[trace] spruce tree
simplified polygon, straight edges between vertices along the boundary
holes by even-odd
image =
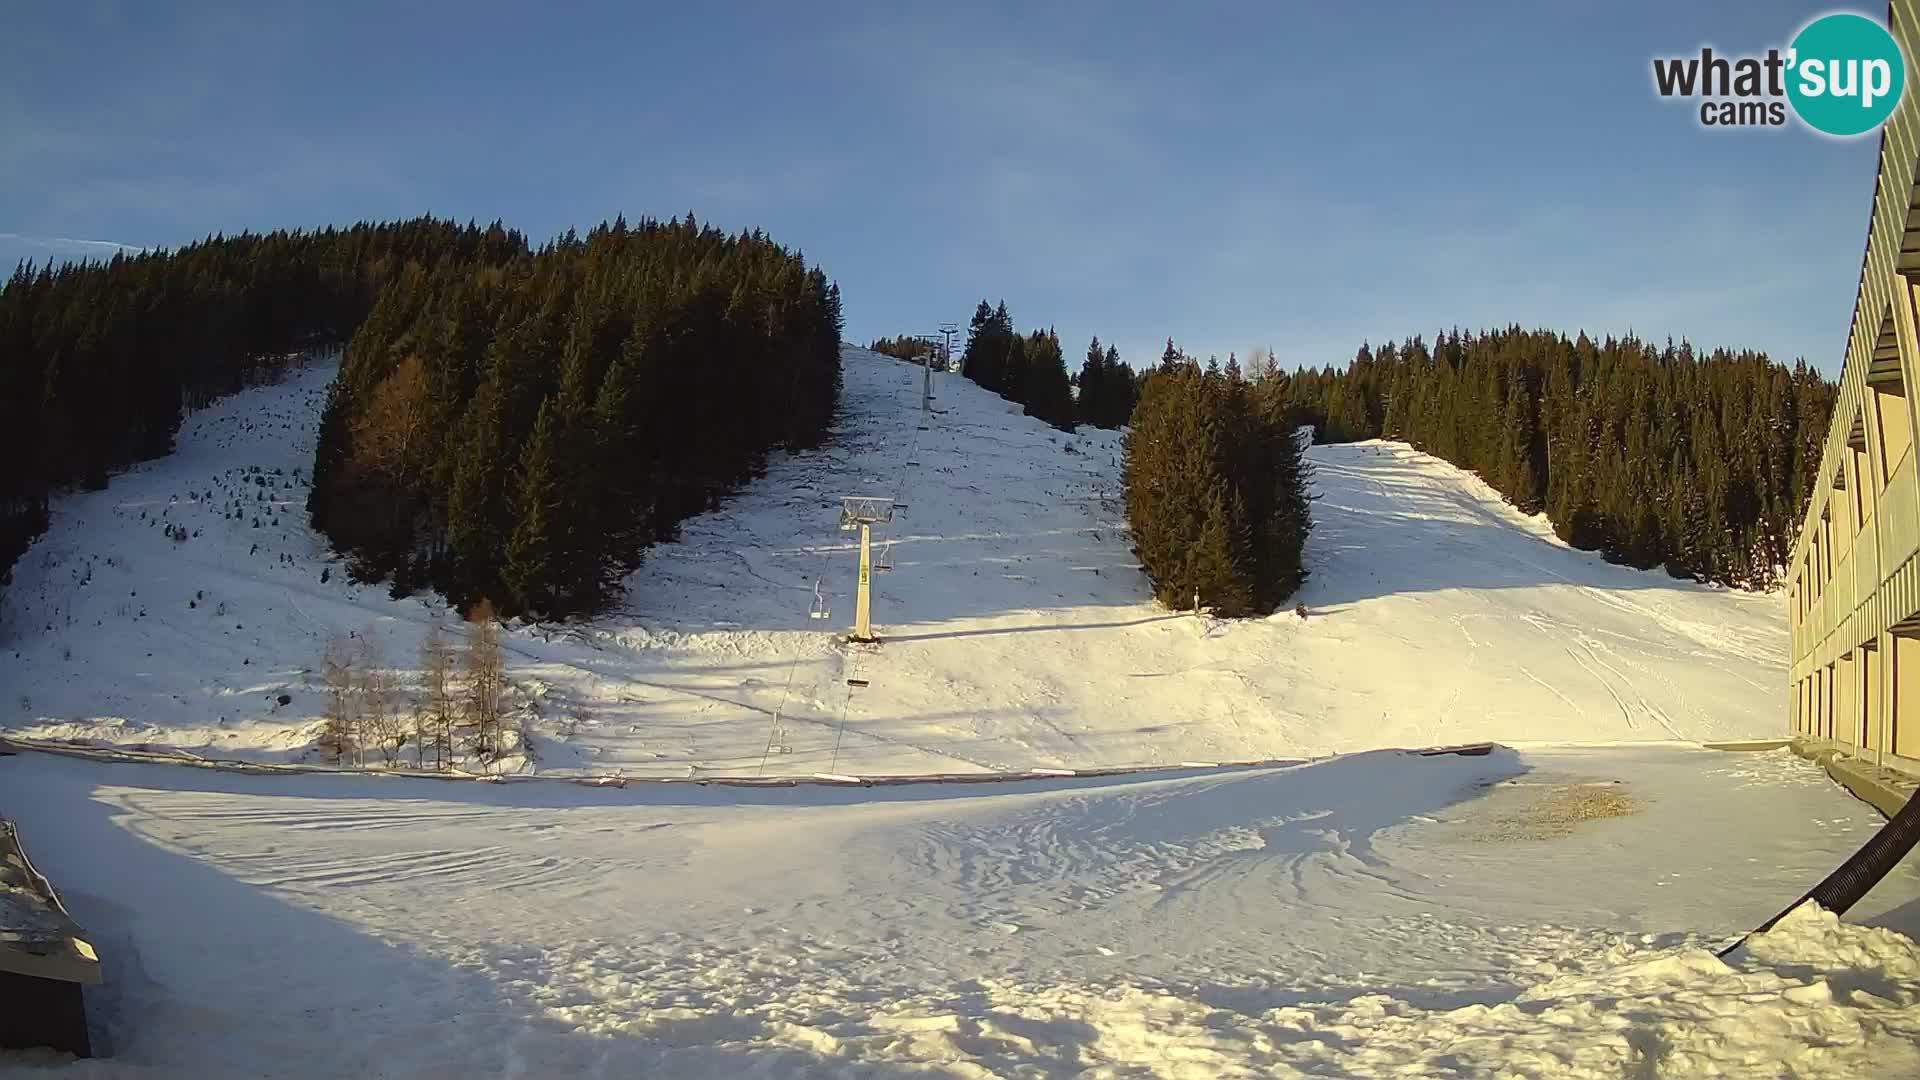
[[[554,399],[542,403],[532,435],[521,457],[512,508],[517,524],[507,542],[501,576],[518,609],[542,616],[561,611],[567,598],[566,527],[557,459],[561,437]]]
[[[993,381],[986,370],[987,354],[994,324],[994,314],[986,299],[981,299],[970,322],[961,362],[961,371],[965,377],[983,386],[990,386]]]
[[[1106,355],[1096,334],[1091,340],[1078,377],[1079,392],[1076,404],[1076,412],[1081,422],[1104,427],[1111,407],[1108,403],[1111,393],[1107,385]]]
[[[1190,593],[1198,605],[1213,608],[1216,614],[1226,617],[1242,615],[1249,602],[1250,585],[1241,575],[1243,569],[1238,524],[1229,513],[1223,489],[1215,488],[1206,495],[1200,528],[1184,552],[1185,562],[1178,586],[1178,595],[1183,601]]]
[[[1025,349],[1026,361],[1025,412],[1065,431],[1073,431],[1075,424],[1075,406],[1058,337],[1050,330],[1044,333],[1037,331],[1029,338]]]
[[[1010,333],[1005,336],[1005,341],[1000,383],[996,388],[1003,398],[1023,404],[1027,399],[1029,358],[1029,347],[1034,343],[1028,338],[1023,338],[1016,334]]]
[[[1146,380],[1125,441],[1124,479],[1128,519],[1137,552],[1160,601],[1172,609],[1190,607],[1197,591],[1200,602],[1225,618],[1273,610],[1305,581],[1303,550],[1309,527],[1306,467],[1299,449],[1282,422],[1286,411],[1269,400],[1263,404],[1244,380],[1235,381],[1184,365],[1171,371],[1155,371]]]
[[[1106,381],[1103,397],[1103,416],[1098,425],[1108,428],[1118,428],[1128,423],[1138,396],[1138,378],[1130,367],[1123,363],[1116,347],[1108,345],[1103,375]]]

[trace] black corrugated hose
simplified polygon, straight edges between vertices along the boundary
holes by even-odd
[[[1849,859],[1798,900],[1717,954],[1723,958],[1746,942],[1751,935],[1765,932],[1802,903],[1810,899],[1837,915],[1843,914],[1876,884],[1920,842],[1920,790],[1916,792],[1896,814]]]

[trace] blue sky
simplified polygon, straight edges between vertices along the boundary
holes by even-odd
[[[1344,362],[1361,340],[1507,322],[1755,347],[1838,371],[1863,250],[1878,138],[1832,141],[1798,128],[1710,133],[1687,104],[1655,99],[1650,57],[1781,45],[1817,8],[1791,3],[1665,4],[836,4],[567,5],[555,15],[525,4],[118,4],[78,1],[11,11],[0,45],[0,261],[112,250],[73,242],[174,245],[214,232],[434,214],[508,222],[539,238],[610,217],[696,213],[722,227],[760,226],[824,266],[845,292],[849,339],[966,320],[979,297],[1005,298],[1019,325],[1054,324],[1073,355],[1096,332],[1139,365],[1170,335],[1198,354],[1272,346],[1285,364]]]

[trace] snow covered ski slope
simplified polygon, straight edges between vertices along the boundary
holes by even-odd
[[[1920,1075],[1920,871],[1901,866],[1844,923],[1806,909],[1722,962],[1712,954],[1833,868],[1879,820],[1792,754],[1722,754],[1683,743],[1781,730],[1786,635],[1778,601],[1621,569],[1566,548],[1467,475],[1394,443],[1315,448],[1317,510],[1306,611],[1229,624],[1156,609],[1127,548],[1114,433],[1059,434],[951,376],[921,430],[917,369],[850,348],[842,416],[831,446],[770,461],[766,476],[647,556],[622,609],[585,624],[515,627],[504,637],[517,708],[535,737],[518,769],[561,776],[965,772],[1188,761],[1170,772],[984,785],[798,786],[490,784],[357,774],[250,774],[26,754],[0,757],[0,801],[101,951],[108,984],[91,1002],[105,1062],[0,1055],[0,1071],[42,1065],[76,1076],[900,1076],[1004,1077]],[[0,723],[9,733],[282,762],[313,760],[321,647],[336,632],[377,633],[403,668],[441,605],[351,584],[302,522],[303,478],[328,369],[317,364],[282,386],[248,391],[190,418],[176,454],[57,504],[53,529],[19,564],[0,641]],[[850,536],[835,529],[840,495],[885,495],[905,506],[879,535],[888,569],[875,579],[876,648],[844,644],[855,566]],[[1375,749],[1481,739],[1518,744],[1476,758]],[[1204,761],[1307,757],[1305,764],[1215,768]]]
[[[1395,443],[1314,448],[1316,512],[1304,619],[1290,609],[1265,620],[1223,623],[1157,609],[1128,549],[1120,500],[1118,435],[1091,429],[1062,435],[956,376],[939,376],[935,416],[920,430],[919,369],[850,347],[842,417],[827,449],[774,459],[766,476],[647,556],[622,610],[585,625],[519,628],[507,637],[510,672],[537,737],[528,770],[627,774],[969,771],[1311,756],[1376,747],[1496,739],[1511,743],[1694,740],[1777,733],[1783,725],[1786,628],[1778,600],[1611,566],[1556,542],[1541,520],[1519,516],[1473,477]],[[315,674],[328,635],[373,627],[402,667],[440,604],[350,584],[303,523],[304,473],[329,369],[317,363],[284,385],[250,390],[189,418],[175,455],[116,477],[108,491],[60,498],[52,530],[19,563],[0,640],[0,724],[22,735],[184,748],[200,754],[274,760],[309,759],[322,702]],[[839,495],[892,495],[906,506],[877,536],[893,569],[874,575],[877,650],[839,642],[852,618],[853,538],[835,529]]]

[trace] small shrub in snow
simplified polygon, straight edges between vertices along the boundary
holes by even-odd
[[[465,688],[464,714],[473,731],[472,742],[475,752],[484,758],[496,756],[501,748],[501,730],[506,694],[504,667],[499,640],[499,629],[491,603],[483,599],[470,611],[466,644],[462,657]]]
[[[359,639],[360,651],[360,723],[363,742],[373,745],[389,767],[397,764],[408,739],[409,725],[398,708],[396,677],[387,664],[382,641],[375,627],[369,626]]]
[[[320,748],[337,764],[346,764],[358,755],[358,719],[355,695],[354,651],[351,640],[336,634],[329,642],[322,660],[322,678],[327,696],[322,732],[319,742]]]
[[[437,619],[430,626],[420,648],[421,692],[416,712],[420,735],[416,740],[417,761],[424,767],[426,747],[432,746],[435,770],[450,768],[452,763],[452,733],[459,707],[453,684],[456,660],[453,645]]]

